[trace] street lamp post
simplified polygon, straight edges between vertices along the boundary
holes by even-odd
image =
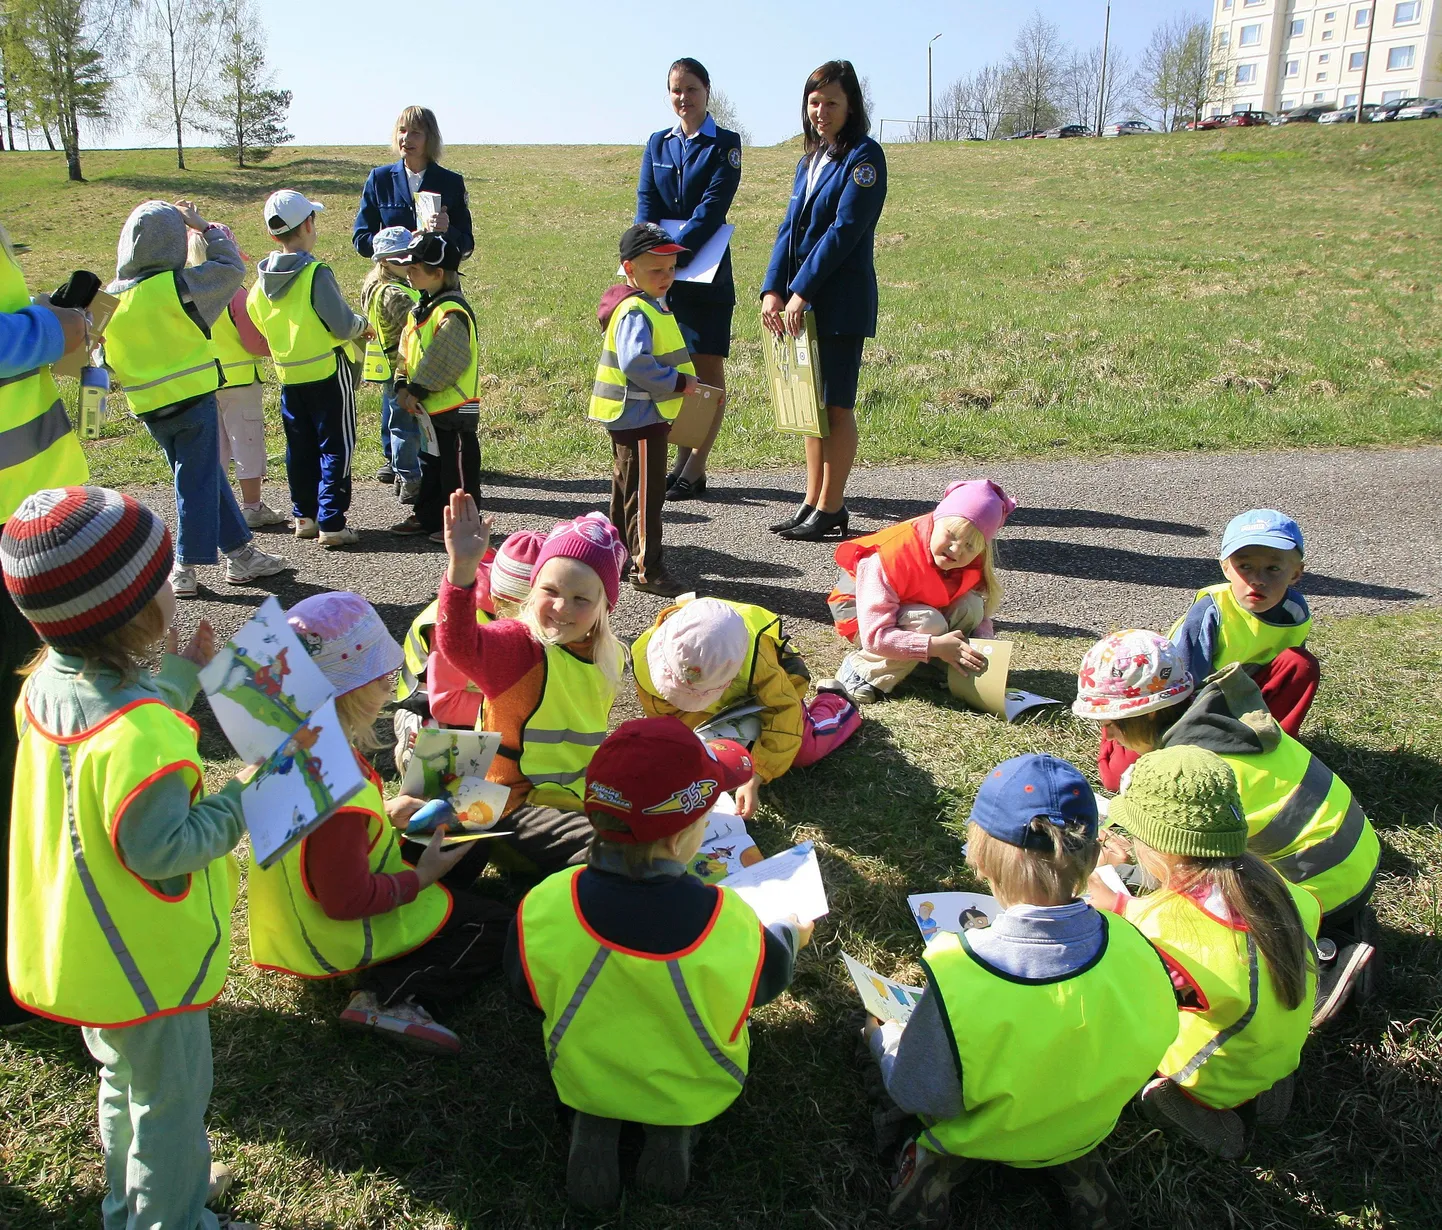
[[[927,43],[928,85],[928,141],[935,141],[934,122],[932,76],[932,45],[943,35],[939,33]]]
[[[1111,4],[1106,4],[1106,15],[1101,57],[1098,106],[1098,120],[1096,128],[1096,135],[1101,136],[1105,121],[1105,111],[1107,66],[1109,46],[1109,33]]]
[[[1360,124],[1362,117],[1365,100],[1365,93],[1370,65],[1370,58],[1373,42],[1373,35],[1375,28],[1375,12],[1377,0],[1372,0],[1368,10],[1368,34],[1364,54],[1361,79],[1354,118],[1354,123]]]

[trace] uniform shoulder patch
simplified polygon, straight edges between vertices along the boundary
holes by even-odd
[[[854,168],[852,174],[853,181],[858,187],[867,188],[874,186],[877,180],[876,168],[870,163],[862,163]]]
[[[740,169],[741,164],[741,151],[739,147],[732,147],[728,154],[730,165],[734,168]]]

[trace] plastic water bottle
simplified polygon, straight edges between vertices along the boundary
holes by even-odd
[[[106,398],[109,388],[109,373],[104,367],[86,366],[81,370],[80,377],[79,411],[80,417],[80,434],[83,439],[100,439],[105,414]]]

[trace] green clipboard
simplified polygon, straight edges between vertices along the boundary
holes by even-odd
[[[800,335],[793,338],[788,334],[778,337],[768,331],[763,331],[763,348],[765,352],[768,381],[778,430],[818,438],[825,438],[829,432],[829,422],[823,407],[814,311],[804,312],[804,328]]]

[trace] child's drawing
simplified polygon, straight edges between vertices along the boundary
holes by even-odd
[[[452,798],[454,785],[462,779],[484,779],[500,743],[500,734],[493,732],[422,728],[416,734],[414,745],[402,778],[401,793],[424,799]]]
[[[928,943],[944,932],[959,933],[970,926],[989,925],[1002,911],[995,898],[985,894],[965,892],[935,892],[926,894],[913,894],[908,897],[908,904],[924,941]]]

